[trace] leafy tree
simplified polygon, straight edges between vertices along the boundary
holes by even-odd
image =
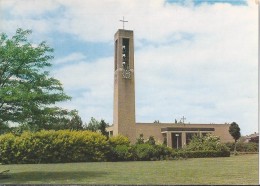
[[[11,130],[7,124],[6,123],[2,123],[2,125],[0,122],[0,135],[8,132]]]
[[[108,132],[106,131],[106,127],[110,126],[102,119],[99,124],[99,129],[102,135],[109,137],[108,136]]]
[[[78,130],[83,130],[83,123],[81,118],[78,114],[78,111],[76,110],[72,110],[70,113],[71,118],[69,122],[67,124],[66,128],[63,129]]]
[[[235,151],[236,153],[236,147],[237,141],[241,136],[240,129],[239,125],[235,122],[232,122],[229,128],[229,132],[231,136],[232,136],[235,141],[234,153]]]
[[[106,127],[110,126],[107,124],[109,123],[106,123],[102,118],[101,121],[96,120],[95,118],[91,117],[91,119],[85,128],[87,130],[93,131],[95,132],[99,131],[102,135],[104,135],[108,137],[108,132],[106,131]]]
[[[32,33],[30,30],[17,29],[16,34],[10,38],[5,34],[3,32],[0,36],[0,114],[0,125],[11,123],[16,123],[29,126],[27,127],[34,130],[45,129],[50,129],[56,125],[70,121],[73,117],[75,113],[58,107],[53,106],[55,103],[64,101],[72,99],[64,93],[62,85],[58,80],[52,77],[49,77],[49,71],[46,69],[51,66],[50,60],[54,58],[52,54],[53,50],[44,41],[39,44],[33,44],[28,40],[28,36]]]
[[[94,131],[94,132],[99,130],[99,120],[98,122],[95,118],[91,117],[91,119],[85,128],[87,130]]]

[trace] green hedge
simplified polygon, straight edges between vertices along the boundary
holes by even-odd
[[[215,157],[230,157],[230,151],[220,151],[211,150],[207,151],[182,151],[174,152],[173,151],[172,156],[174,159],[183,158],[198,158]]]
[[[121,145],[111,146],[107,158],[110,161],[143,161],[158,160],[167,159],[167,157],[170,157],[173,151],[172,149],[162,145],[139,144],[132,145],[128,144],[123,144]]]
[[[259,144],[251,142],[246,143],[240,142],[238,142],[236,146],[236,151],[241,152],[258,152],[259,150]],[[226,146],[231,150],[229,151],[234,151],[235,142],[234,144],[234,142],[232,143],[226,143]]]
[[[18,136],[10,133],[8,134],[0,135],[0,162],[5,164],[36,163],[54,163],[77,162],[108,161],[143,161],[158,160],[182,158],[220,157],[225,157],[230,156],[230,151],[221,149],[223,150],[196,150],[184,149],[176,151],[163,145],[159,145],[147,143],[141,144],[130,145],[128,138],[119,135],[108,139],[99,133],[88,131],[70,131],[66,130],[56,131],[46,131],[44,130],[36,133],[29,132],[25,132]]]
[[[0,161],[3,163],[49,163],[72,162],[104,161],[106,160],[106,155],[109,150],[108,141],[107,143],[106,137],[98,133],[87,131],[74,131],[63,130],[59,131],[42,131],[34,133],[28,132],[23,133],[21,136],[15,136],[12,134],[0,135]]]
[[[116,161],[131,161],[135,160],[134,152],[134,148],[133,150],[132,146],[122,145],[117,145],[113,150],[113,154],[114,154],[113,158],[109,160]]]

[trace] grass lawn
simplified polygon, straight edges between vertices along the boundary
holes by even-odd
[[[8,178],[0,179],[0,183],[11,184],[65,184],[139,184],[221,184],[258,184],[258,154],[245,155],[233,156],[225,158],[208,158],[164,161],[136,162],[106,162],[84,163],[49,164],[42,164],[4,165],[0,165],[0,171],[9,169],[10,170]]]

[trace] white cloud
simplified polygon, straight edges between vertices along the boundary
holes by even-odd
[[[83,54],[77,53],[76,55],[74,54],[70,55],[59,61],[66,61],[72,58],[71,56],[76,56],[71,64],[66,63],[54,72],[54,76],[61,81],[64,85],[65,91],[73,97],[71,102],[64,103],[61,105],[71,109],[78,109],[84,121],[88,121],[90,117],[94,117],[98,119],[104,118],[111,123],[112,121],[112,114],[113,84],[113,58],[103,58],[98,60],[94,62],[89,62],[85,60],[82,60]]]
[[[1,0],[0,3],[1,8],[4,9],[10,9],[9,13],[13,15],[21,18],[22,17],[30,17],[34,18],[34,17],[45,13],[49,11],[53,11],[57,9],[59,6],[59,4],[55,1],[49,0],[45,1],[35,0],[18,0],[20,1],[14,0]]]
[[[85,58],[86,60],[86,56],[81,53],[77,52],[70,54],[67,56],[61,58],[57,60],[55,60],[55,64],[58,65],[68,63],[72,63],[84,60]]]

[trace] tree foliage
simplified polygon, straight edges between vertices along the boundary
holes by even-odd
[[[93,117],[91,117],[91,119],[87,125],[86,125],[85,129],[87,130],[94,131],[94,132],[99,130],[99,121],[98,121]]]
[[[241,136],[240,129],[239,125],[235,122],[232,122],[229,128],[229,132],[232,137],[234,138],[235,142],[237,142],[237,141]]]
[[[58,102],[69,100],[72,99],[64,93],[62,85],[60,81],[50,76],[48,69],[51,65],[50,60],[54,58],[52,54],[53,50],[44,41],[39,44],[33,44],[28,40],[28,36],[32,33],[30,30],[17,29],[17,30],[14,36],[10,37],[3,33],[0,36],[0,114],[0,126],[9,123],[16,123],[28,126],[29,128],[37,130],[42,129],[49,129],[72,120],[72,118],[76,119],[77,111],[69,111],[52,105]]]
[[[229,151],[229,150],[226,145],[220,142],[220,138],[211,134],[208,134],[205,136],[194,135],[188,145],[184,147],[184,150],[191,151],[225,151]]]
[[[107,133],[106,129],[109,125],[102,119],[99,124],[99,129],[102,135],[109,137],[108,136],[108,131]]]
[[[91,117],[91,119],[87,125],[86,125],[85,129],[87,130],[94,131],[94,132],[98,131],[103,135],[107,136],[108,138],[108,131],[107,133],[106,129],[109,125],[110,124],[106,123],[102,118],[101,121],[96,120],[95,118]]]
[[[240,129],[239,125],[235,122],[232,122],[229,128],[229,132],[231,136],[232,136],[235,141],[235,144],[234,151],[236,155],[236,151],[237,141],[241,136]]]

